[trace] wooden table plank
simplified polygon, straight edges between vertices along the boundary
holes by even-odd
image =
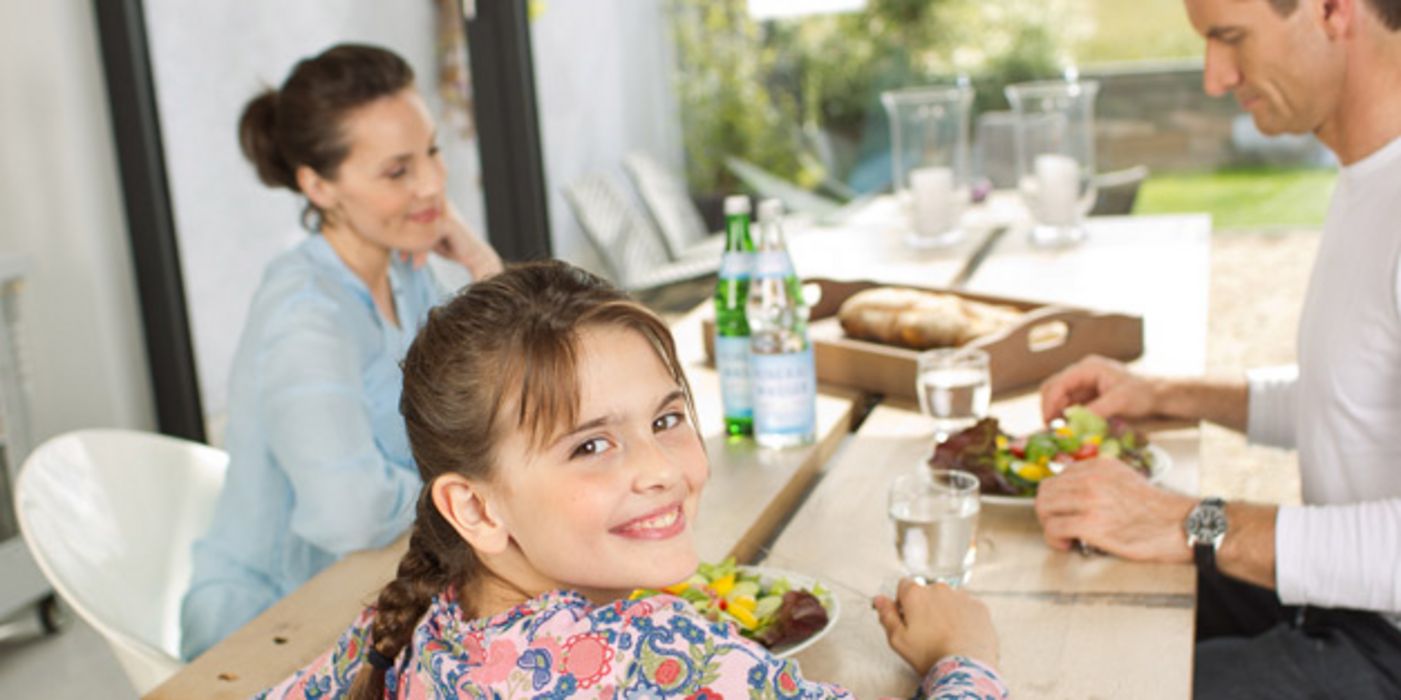
[[[748,562],[793,509],[849,429],[858,396],[847,390],[823,388],[818,398],[817,442],[809,447],[777,451],[760,450],[749,440],[731,440],[724,434],[717,374],[709,368],[693,366],[687,369],[711,463],[711,474],[694,527],[698,551],[704,560],[719,560],[730,554]],[[384,549],[353,554],[326,570],[197,659],[145,697],[155,699],[242,698],[278,682],[325,651],[390,579],[406,544],[403,539]]]
[[[1032,509],[1024,506],[984,506],[978,523],[978,558],[968,586],[989,604],[1003,644],[1002,670],[1016,694],[1025,697],[1180,697],[1189,694],[1195,576],[1191,566],[1148,565],[1055,551],[1045,546]],[[892,593],[901,573],[886,512],[886,489],[894,477],[920,468],[934,435],[932,421],[919,413],[883,406],[877,408],[833,460],[822,480],[774,544],[764,564],[810,574],[830,583],[842,598],[843,614],[833,632],[798,657],[808,677],[844,684],[861,697],[909,694],[918,681],[886,644],[869,599],[878,593]],[[1184,481],[1195,481],[1194,436],[1173,437],[1174,469]]]

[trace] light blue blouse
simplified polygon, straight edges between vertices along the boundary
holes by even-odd
[[[421,484],[399,410],[402,379],[399,363],[430,308],[444,296],[427,267],[418,270],[394,257],[390,277],[400,328],[380,317],[367,286],[351,272],[321,235],[313,235],[269,264],[251,307],[232,368],[226,445],[231,457],[225,484],[209,532],[193,546],[192,584],[181,605],[182,653],[188,660],[212,646],[346,553],[388,545],[411,524]]]

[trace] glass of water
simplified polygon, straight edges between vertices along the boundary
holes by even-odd
[[[922,410],[935,419],[936,440],[941,443],[951,435],[972,425],[987,415],[991,396],[991,389],[988,353],[979,349],[930,349],[918,355],[917,390]]]
[[[958,470],[931,470],[921,464],[918,472],[897,478],[891,485],[889,495],[889,515],[894,524],[896,549],[905,573],[921,583],[942,582],[956,587],[965,582],[976,558],[975,537],[980,506],[978,477],[970,473]]]

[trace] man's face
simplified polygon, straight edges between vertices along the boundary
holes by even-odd
[[[1330,38],[1323,27],[1327,0],[1300,0],[1296,10],[1284,17],[1266,0],[1185,0],[1189,18],[1197,32],[1206,38],[1204,89],[1213,97],[1232,92],[1244,110],[1249,112],[1260,131],[1266,134],[1316,132],[1325,127],[1341,96],[1344,71],[1342,44]]]

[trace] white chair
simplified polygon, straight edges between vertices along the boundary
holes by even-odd
[[[711,234],[686,190],[684,182],[647,154],[639,151],[629,154],[624,160],[625,169],[655,223],[672,261],[687,259],[719,259],[725,244],[724,234]]]
[[[228,464],[228,453],[207,446],[151,433],[122,430],[83,430],[58,436],[41,445],[25,460],[15,490],[16,510],[23,537],[43,573],[70,607],[106,639],[138,694],[145,694],[182,667],[179,657],[179,607],[190,578],[192,542],[208,528]]]
[[[712,259],[688,258],[676,261],[670,261],[661,236],[647,218],[633,207],[623,192],[604,174],[592,174],[579,179],[565,188],[565,197],[586,236],[600,256],[611,268],[613,280],[628,291],[653,289],[714,274],[718,268],[720,260],[718,253]]]

